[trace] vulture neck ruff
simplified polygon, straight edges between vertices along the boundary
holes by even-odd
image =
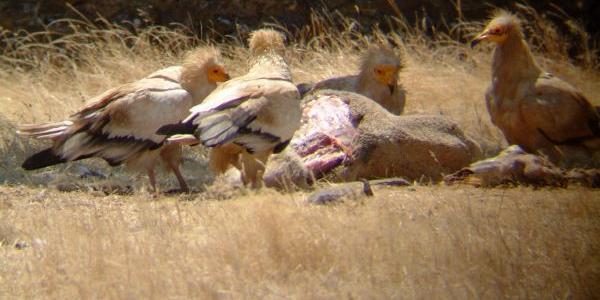
[[[520,32],[511,32],[504,43],[497,45],[494,54],[492,64],[492,80],[493,88],[499,95],[509,99],[513,99],[519,86],[525,83],[533,85],[542,71],[535,61],[529,47],[524,40]]]
[[[288,65],[282,56],[275,51],[271,50],[266,52],[251,59],[251,67],[249,71],[249,74],[259,75],[263,77],[279,78],[291,81],[292,79],[291,72]]]

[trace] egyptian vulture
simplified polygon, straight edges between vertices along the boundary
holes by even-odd
[[[27,158],[21,166],[27,170],[34,170],[61,163],[95,157],[103,158],[111,167],[125,163],[130,168],[147,171],[152,190],[158,195],[155,180],[155,166],[160,161],[176,175],[182,191],[188,191],[188,187],[179,170],[181,158],[181,146],[176,144],[164,145],[165,136],[156,135],[156,130],[164,125],[180,121],[188,115],[190,108],[199,103],[217,86],[217,82],[225,81],[230,78],[220,60],[220,52],[211,46],[197,49],[189,53],[181,66],[173,66],[155,72],[140,80],[122,85],[108,90],[94,98],[65,121],[39,124],[21,125],[17,131],[19,135],[52,141],[53,145]]]
[[[299,91],[292,82],[289,68],[283,57],[284,39],[280,32],[268,28],[252,32],[249,42],[251,54],[251,67],[248,73],[224,83],[212,92],[203,102],[190,110],[191,114],[180,123],[164,126],[157,133],[170,136],[169,141],[173,143],[195,143],[200,142],[206,146],[212,147],[209,160],[212,170],[218,174],[224,173],[231,165],[241,170],[243,184],[259,187],[262,183],[262,178],[269,155],[282,151],[287,145],[300,124],[301,114]]]
[[[406,100],[406,93],[402,86],[398,84],[399,73],[403,66],[401,61],[398,55],[388,47],[383,45],[375,45],[370,47],[362,56],[359,74],[331,78],[315,83],[314,85],[306,84],[301,85],[301,92],[308,93],[316,90],[325,89],[340,90],[353,92],[364,95],[378,103],[393,114],[399,115],[403,113]]]
[[[580,91],[566,82],[551,74],[543,71],[535,61],[522,33],[519,18],[505,11],[498,11],[482,32],[471,41],[472,47],[483,41],[496,43],[492,64],[492,82],[485,94],[486,104],[493,124],[500,128],[509,144],[517,144],[529,152],[542,151],[554,162],[566,160],[557,146],[574,146],[584,148],[588,151],[598,150],[600,136],[599,115],[597,111]]]

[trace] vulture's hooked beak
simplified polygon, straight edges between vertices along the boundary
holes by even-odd
[[[477,36],[471,41],[470,46],[472,48],[473,48],[482,41],[487,39],[489,36],[489,34],[487,30]]]

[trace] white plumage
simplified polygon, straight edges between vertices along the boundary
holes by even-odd
[[[203,103],[191,108],[191,113],[182,123],[163,127],[161,133],[173,136],[169,140],[175,142],[188,142],[195,139],[212,148],[210,162],[212,169],[218,173],[224,172],[231,164],[241,170],[244,183],[256,186],[262,181],[262,174],[269,156],[285,148],[300,124],[301,115],[299,91],[291,81],[291,75],[287,64],[278,51],[283,50],[283,37],[279,32],[272,30],[260,30],[255,32],[250,40],[250,48],[254,56],[252,66],[246,75],[233,79],[221,85],[207,97]]]
[[[189,189],[178,169],[180,161],[181,149],[179,145],[163,145],[164,137],[156,134],[157,129],[166,124],[175,123],[187,116],[190,108],[199,103],[216,87],[216,82],[227,80],[228,76],[219,60],[218,50],[211,48],[201,48],[189,54],[182,66],[169,67],[155,72],[140,80],[111,89],[94,98],[67,120],[62,122],[28,125],[24,125],[19,128],[18,134],[41,139],[49,139],[55,142],[53,146],[28,158],[23,164],[24,169],[36,169],[59,163],[93,157],[104,158],[111,166],[125,163],[132,168],[147,171],[152,188],[156,191],[154,173],[156,163],[161,161],[175,173],[183,191]]]

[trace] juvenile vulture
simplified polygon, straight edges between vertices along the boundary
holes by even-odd
[[[155,167],[158,162],[163,162],[177,177],[182,191],[188,191],[188,187],[179,170],[181,158],[181,145],[164,145],[164,137],[155,133],[161,126],[179,121],[187,116],[190,108],[199,103],[216,87],[216,83],[226,81],[229,77],[220,61],[220,53],[214,48],[207,47],[195,50],[189,53],[181,66],[173,66],[154,72],[145,78],[110,89],[94,98],[65,121],[39,124],[23,125],[17,130],[18,134],[39,139],[47,139],[53,142],[52,146],[27,158],[21,166],[28,171],[61,163],[95,157],[103,158],[111,167],[124,163],[130,168],[147,171],[152,190],[158,195],[155,180]]]
[[[398,79],[399,73],[403,66],[400,59],[389,47],[381,45],[376,45],[369,48],[362,56],[359,74],[332,78],[321,81],[311,86],[310,84],[304,84],[300,86],[301,92],[307,93],[316,90],[323,89],[340,90],[353,92],[364,95],[378,103],[393,114],[399,115],[403,113],[406,99],[406,93],[402,86],[398,84]]]
[[[480,34],[471,42],[472,47],[483,41],[496,43],[492,65],[492,82],[485,95],[486,103],[493,124],[500,128],[509,144],[517,144],[529,152],[542,151],[554,162],[569,160],[557,146],[573,146],[592,152],[600,147],[600,120],[598,112],[578,89],[549,73],[543,71],[535,61],[522,33],[519,18],[504,11],[499,11]]]
[[[210,155],[210,166],[215,173],[222,174],[232,165],[241,171],[243,183],[255,187],[260,186],[266,163],[271,154],[280,152],[286,147],[300,123],[301,114],[299,93],[296,87],[291,81],[291,74],[288,66],[282,56],[284,48],[284,37],[279,31],[263,29],[252,33],[249,43],[251,54],[251,68],[247,74],[233,79],[221,85],[207,97],[203,103],[191,108],[191,114],[180,123],[164,126],[157,133],[171,136],[168,140],[172,143],[195,143],[200,142],[206,146],[212,147]]]

